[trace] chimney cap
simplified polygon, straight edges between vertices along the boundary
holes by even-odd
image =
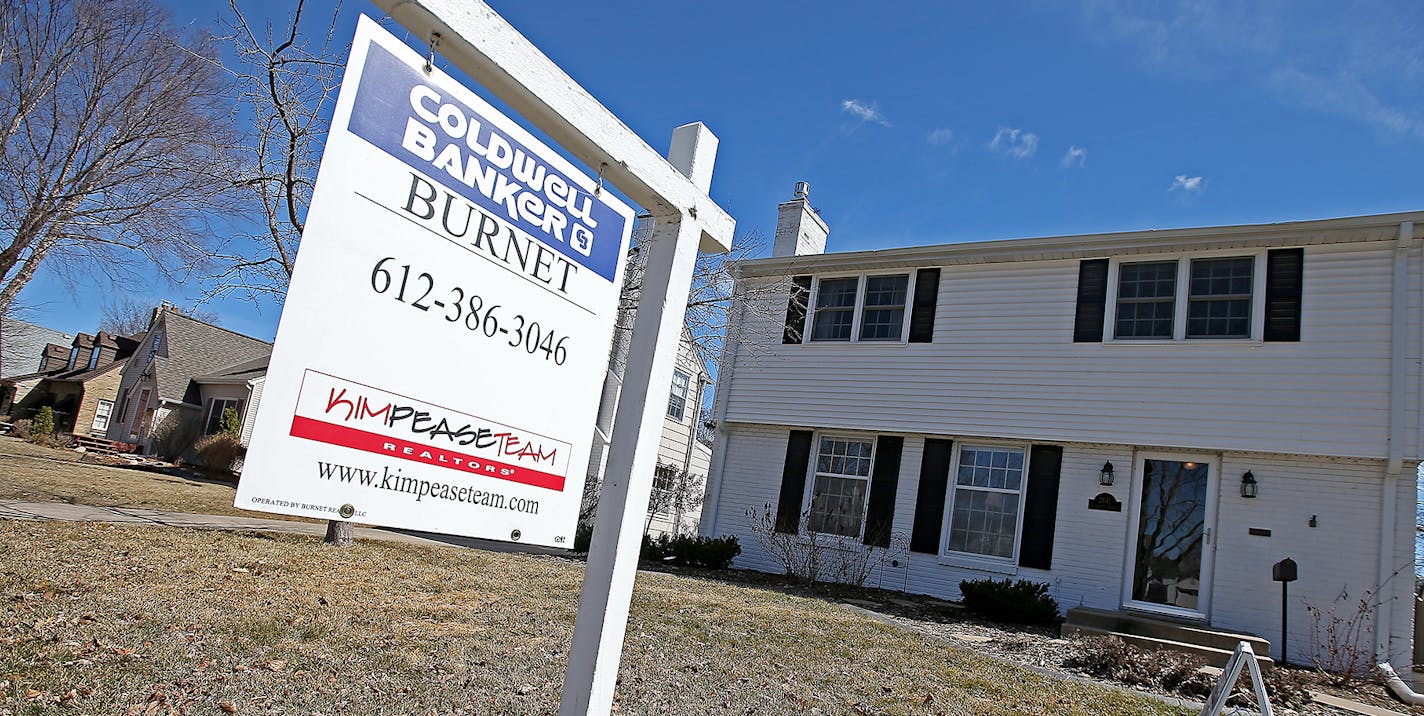
[[[796,199],[807,199],[809,195],[810,183],[803,181],[795,182],[793,196]]]

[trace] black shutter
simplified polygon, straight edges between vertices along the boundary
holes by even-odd
[[[1103,337],[1107,291],[1108,259],[1081,260],[1077,294],[1077,302],[1074,329],[1074,342],[1101,342]]]
[[[918,486],[910,547],[910,551],[937,554],[939,550],[952,448],[952,441],[944,439],[926,438]]]
[[[903,443],[903,438],[898,436],[881,436],[877,439],[868,500],[864,540],[865,545],[889,547],[894,514]]]
[[[787,310],[785,327],[783,337],[783,344],[797,344],[801,343],[807,317],[809,294],[810,296],[811,276],[793,276]]]
[[[812,437],[812,431],[791,430],[789,434],[777,511],[775,528],[778,533],[798,534],[806,477],[809,465]]]
[[[1264,341],[1300,342],[1302,296],[1303,248],[1269,250],[1267,257],[1264,336]]]
[[[929,268],[916,271],[915,288],[910,320],[909,343],[932,343],[940,276],[940,269],[936,268]]]
[[[1034,445],[1030,451],[1023,522],[1023,535],[1020,543],[1019,564],[1023,567],[1047,570],[1051,568],[1062,455],[1062,447],[1047,445]]]

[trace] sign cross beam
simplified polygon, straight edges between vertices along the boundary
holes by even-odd
[[[731,216],[708,197],[705,186],[701,188],[637,135],[482,0],[374,0],[376,4],[423,42],[434,33],[440,33],[439,54],[485,87],[596,172],[605,163],[604,177],[643,209],[654,214],[680,213],[699,230],[701,251],[724,252],[730,249],[735,223]]]

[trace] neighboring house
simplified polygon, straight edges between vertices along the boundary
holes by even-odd
[[[700,517],[700,485],[705,482],[711,457],[711,447],[697,436],[702,422],[705,391],[713,384],[701,352],[689,329],[684,325],[662,428],[646,527],[649,535],[694,533]],[[619,309],[615,334],[603,387],[588,464],[585,507],[596,498],[594,491],[601,483],[628,354],[634,315],[633,300],[625,298],[625,306]]]
[[[32,373],[45,370],[42,356],[48,344],[68,346],[76,336],[11,318],[2,318],[0,322],[0,377],[8,377]]]
[[[236,411],[240,421],[240,440],[243,447],[248,444],[263,389],[270,355],[265,355],[193,379],[198,386],[202,409],[202,435],[218,432],[224,411],[230,408]]]
[[[40,372],[0,380],[0,413],[8,413],[12,420],[29,419],[42,407],[50,407],[55,414],[55,432],[104,437],[114,409],[123,366],[138,344],[136,340],[101,331],[95,337],[82,333],[75,337],[68,348],[55,344],[46,346]]]
[[[248,362],[266,358],[271,353],[271,344],[190,317],[165,304],[157,308],[137,350],[125,366],[117,410],[108,432],[108,439],[137,444],[148,453],[182,453],[207,426],[211,406],[217,395],[205,400],[203,389],[197,378],[211,378]]]
[[[1351,619],[1360,600],[1379,595],[1361,627],[1365,648],[1407,673],[1411,659],[1416,469],[1421,453],[1421,342],[1424,338],[1424,212],[1316,221],[994,241],[823,255],[827,229],[802,196],[781,206],[773,257],[741,264],[740,281],[783,285],[762,312],[735,330],[719,371],[716,444],[701,525],[704,535],[737,534],[744,549],[735,566],[772,572],[784,567],[757,542],[747,515],[770,505],[778,530],[804,545],[806,528],[866,545],[899,547],[867,584],[957,599],[961,580],[1007,577],[1045,583],[1072,620],[1092,607],[1124,618],[1142,616],[1271,638],[1271,654],[1280,659],[1281,587],[1272,580],[1272,565],[1290,556],[1300,567],[1288,599],[1290,661],[1305,663],[1316,645],[1309,606]]]

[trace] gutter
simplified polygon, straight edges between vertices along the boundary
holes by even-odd
[[[704,495],[699,531],[700,536],[716,537],[720,507],[720,496],[725,470],[728,431],[725,425],[728,394],[730,390],[735,366],[738,345],[733,339],[733,332],[742,326],[745,313],[745,300],[733,300],[737,310],[727,323],[727,334],[719,364],[712,414],[714,441]],[[732,268],[733,278],[733,296],[737,296],[737,289],[743,282],[743,266],[737,265]]]
[[[1376,656],[1380,662],[1389,662],[1390,656],[1393,599],[1384,596],[1386,587],[1395,574],[1395,536],[1397,524],[1397,496],[1399,479],[1403,466],[1407,373],[1406,341],[1408,334],[1408,304],[1409,252],[1413,242],[1414,226],[1412,221],[1400,222],[1394,254],[1391,310],[1389,427],[1386,464],[1381,502],[1380,543],[1377,590],[1379,601],[1375,622]]]

